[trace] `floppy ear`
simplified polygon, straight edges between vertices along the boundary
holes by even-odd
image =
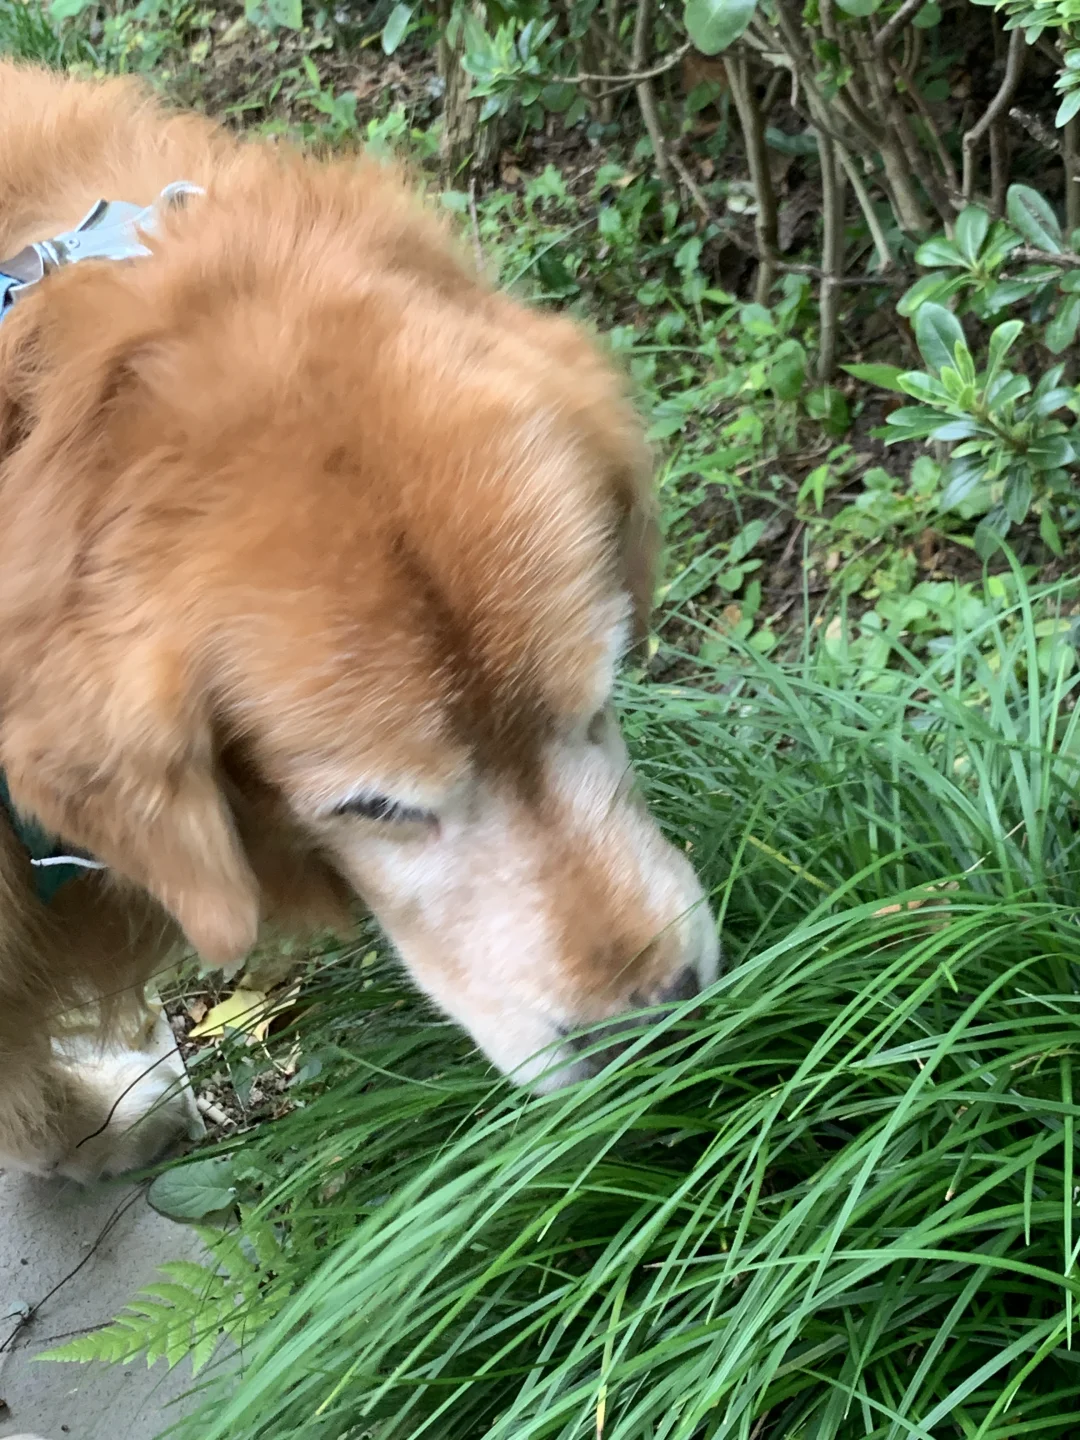
[[[60,271],[34,298],[18,303],[0,329],[0,488],[5,516],[0,541],[0,757],[15,804],[147,891],[171,913],[208,964],[230,964],[240,959],[255,941],[259,916],[258,888],[218,783],[211,717],[186,647],[194,642],[153,584],[129,590],[123,576],[139,571],[139,538],[121,483],[130,463],[113,427],[139,389],[139,350],[152,341],[145,331],[145,308],[133,305],[123,267]]]
[[[94,645],[83,636],[81,643],[59,641],[29,684],[19,685],[6,712],[0,756],[15,806],[146,890],[172,915],[203,959],[212,966],[237,964],[254,944],[259,924],[259,889],[218,782],[212,727],[180,659],[122,637]]]

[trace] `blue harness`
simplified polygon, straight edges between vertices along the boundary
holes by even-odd
[[[139,237],[154,230],[160,207],[184,203],[189,195],[203,193],[199,187],[181,180],[166,187],[154,204],[146,208],[125,202],[98,201],[75,229],[53,238],[32,243],[8,259],[0,259],[0,323],[17,301],[57,269],[86,260],[124,261],[152,254]],[[100,863],[78,853],[32,821],[22,818],[13,804],[4,773],[0,769],[0,812],[6,817],[33,865],[38,897],[47,905],[65,883],[90,870],[105,869]]]

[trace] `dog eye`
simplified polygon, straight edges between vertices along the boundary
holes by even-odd
[[[339,802],[330,813],[334,816],[354,816],[374,821],[387,822],[423,822],[432,820],[430,812],[403,804],[381,795],[357,795]]]

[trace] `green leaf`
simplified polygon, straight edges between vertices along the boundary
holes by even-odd
[[[902,407],[886,417],[886,426],[904,432],[894,438],[922,438],[929,435],[938,426],[941,417],[937,411],[924,406]]]
[[[927,267],[959,268],[965,266],[965,259],[955,243],[944,236],[938,236],[925,242],[916,249],[915,258],[917,263]]]
[[[1057,434],[1045,436],[1031,443],[1025,454],[1025,458],[1034,469],[1043,471],[1063,468],[1073,463],[1075,456],[1073,447],[1065,435]]]
[[[1053,317],[1046,327],[1044,335],[1045,343],[1052,353],[1059,354],[1071,345],[1080,326],[1080,293],[1074,293],[1066,296],[1059,305]]]
[[[235,1198],[231,1162],[221,1158],[210,1158],[175,1167],[156,1177],[147,1191],[147,1200],[154,1209],[169,1218],[181,1221],[201,1220],[231,1208]]]
[[[1003,407],[1011,404],[1028,393],[1030,389],[1030,382],[1026,376],[1005,371],[997,375],[986,391],[986,403],[994,407]]]
[[[969,263],[975,262],[989,229],[990,218],[986,211],[977,206],[967,206],[957,217],[954,230],[955,246]]]
[[[298,31],[302,28],[302,0],[258,0],[252,9],[263,13],[270,29],[286,28]]]
[[[52,0],[48,12],[51,18],[56,21],[61,21],[77,17],[96,3],[96,0]]]
[[[769,383],[778,399],[783,400],[792,400],[798,397],[802,390],[806,379],[806,353],[801,344],[793,340],[784,343],[778,350],[769,369]]]
[[[838,7],[846,13],[855,17],[863,18],[875,14],[884,0],[836,0]]]
[[[980,559],[987,560],[997,552],[1000,540],[1006,536],[1011,526],[1011,520],[1003,505],[999,505],[994,507],[978,525],[975,534],[975,547]]]
[[[757,0],[685,0],[684,23],[688,34],[697,50],[706,55],[715,55],[726,49],[744,33],[755,12]]]
[[[1059,530],[1048,508],[1044,508],[1040,518],[1039,534],[1043,542],[1057,558],[1062,558],[1064,553]]]
[[[901,367],[884,364],[853,364],[839,367],[858,380],[898,393],[905,393],[898,383],[899,378],[903,371]]]
[[[937,441],[953,441],[972,438],[980,434],[979,428],[973,421],[966,419],[959,419],[949,421],[937,427],[932,433],[931,438]]]
[[[1029,243],[1037,248],[1059,254],[1063,248],[1061,229],[1054,211],[1039,192],[1028,186],[1015,184],[1009,187],[1007,194],[1007,214],[1010,221]]]
[[[1069,407],[1070,403],[1077,400],[1077,391],[1068,387],[1059,387],[1048,391],[1036,397],[1033,408],[1034,414],[1040,417],[1046,417],[1053,414],[1057,411]]]
[[[1030,477],[1025,473],[1011,475],[1005,486],[1003,497],[1003,505],[1012,523],[1021,524],[1026,519],[1032,497],[1032,487]]]
[[[940,381],[921,371],[911,371],[902,373],[899,380],[899,391],[927,404],[936,405],[947,403],[950,397],[945,387]]]
[[[384,54],[391,55],[398,49],[407,32],[413,13],[412,5],[400,3],[394,6],[382,30],[381,43]]]
[[[1055,127],[1062,127],[1080,111],[1080,88],[1072,90],[1063,97],[1055,117]]]
[[[825,386],[809,393],[806,398],[806,408],[809,416],[821,422],[826,431],[834,435],[844,434],[850,424],[850,411],[847,400],[841,392],[832,386]]]
[[[932,28],[940,23],[942,16],[942,10],[935,0],[928,0],[916,14],[912,22],[914,27],[922,29]]]
[[[946,482],[941,495],[940,504],[942,510],[946,511],[955,507],[962,503],[986,477],[986,464],[980,456],[951,459],[945,473]]]
[[[927,301],[917,311],[915,321],[916,339],[920,353],[932,372],[938,374],[942,369],[955,367],[954,349],[959,344],[966,349],[964,334],[959,322],[953,313],[938,303]]]
[[[897,304],[897,311],[901,316],[909,317],[916,313],[922,304],[932,301],[940,302],[949,298],[968,283],[968,277],[964,274],[952,276],[937,271],[920,278],[906,291]]]
[[[1005,355],[1023,329],[1023,321],[1013,319],[1002,323],[995,327],[989,339],[989,360],[987,374],[990,379],[996,374]]]

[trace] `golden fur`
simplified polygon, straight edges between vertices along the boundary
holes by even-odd
[[[66,1007],[137,988],[182,933],[211,965],[240,963],[266,920],[291,929],[340,918],[355,893],[374,909],[417,978],[509,1070],[544,1038],[661,995],[688,967],[707,980],[716,949],[697,883],[626,791],[620,738],[603,715],[621,635],[647,617],[655,542],[648,458],[616,378],[575,325],[528,311],[482,284],[396,172],[355,158],[328,163],[233,138],[201,117],[170,114],[128,82],[85,83],[0,62],[0,256],[72,226],[99,197],[147,204],[178,178],[208,191],[165,217],[148,260],[77,265],[51,276],[0,324],[0,759],[18,807],[109,865],[109,875],[73,881],[47,911],[35,901],[28,861],[0,822],[0,1150],[28,1165],[65,1168],[74,1137],[100,1107],[52,1041]],[[407,807],[389,822],[340,812],[371,791]]]

